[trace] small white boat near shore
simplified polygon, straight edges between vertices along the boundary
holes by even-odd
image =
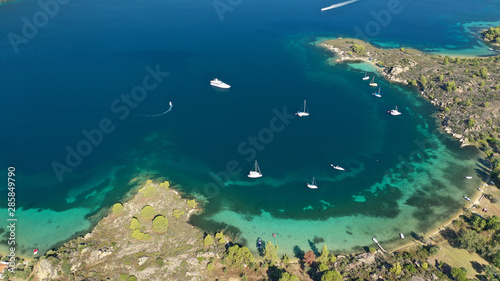
[[[466,196],[463,197],[463,198],[468,201],[471,202],[471,199]]]
[[[401,239],[404,239],[405,238],[403,234],[404,233],[401,233],[399,234]]]
[[[376,87],[378,86],[378,84],[374,82],[375,76],[374,76],[371,81],[370,80],[369,86]]]
[[[367,74],[367,70],[365,70],[365,74],[363,78],[361,79],[364,80],[368,80],[370,78]]]
[[[464,178],[468,179],[472,179],[472,176],[467,176]]]
[[[231,86],[227,84],[216,78],[215,79],[210,81],[210,85],[216,87],[225,89],[229,89]]]

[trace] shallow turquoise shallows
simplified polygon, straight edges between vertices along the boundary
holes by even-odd
[[[259,237],[277,244],[281,252],[291,254],[321,247],[324,243],[337,252],[351,252],[373,244],[371,238],[376,237],[388,250],[410,240],[400,240],[399,235],[424,234],[452,216],[466,203],[462,196],[472,196],[485,174],[485,164],[476,148],[460,148],[458,142],[441,133],[435,109],[412,88],[387,82],[370,65],[355,63],[331,66],[327,61],[331,54],[315,46],[320,37],[360,37],[382,47],[411,47],[426,51],[464,55],[493,55],[476,34],[482,27],[499,23],[500,5],[497,1],[362,1],[326,11],[319,9],[336,3],[321,1],[159,1],[100,1],[14,1],[0,5],[0,162],[6,178],[9,165],[16,167],[16,254],[28,256],[35,247],[43,252],[91,229],[115,202],[127,200],[146,179],[171,180],[182,192],[203,202],[205,213],[191,217],[192,223],[208,232],[224,229],[253,250]],[[362,80],[365,70],[380,85],[382,98],[371,96],[375,89]],[[247,177],[256,159],[264,176],[255,180]],[[211,87],[209,81],[217,77],[232,86],[227,90]],[[303,106],[305,99],[310,113],[306,118],[293,115]],[[5,203],[0,210],[0,219],[7,220],[7,191],[4,185]],[[2,251],[6,251],[9,232],[3,229]],[[388,114],[396,105],[402,114],[398,117]],[[306,188],[314,176],[319,189]],[[334,170],[330,164],[342,166],[346,171]]]

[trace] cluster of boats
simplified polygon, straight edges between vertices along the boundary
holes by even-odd
[[[391,114],[391,115],[396,116],[401,115],[401,112],[399,112],[397,106],[395,108],[387,112]],[[375,75],[370,82],[369,85],[369,86],[376,87],[379,85],[376,83],[375,82]],[[372,93],[372,95],[378,98],[380,98],[382,97],[380,93],[381,88],[380,86],[378,92],[377,92]],[[370,78],[367,74],[367,70],[365,70],[365,74],[362,80],[369,80]]]
[[[254,164],[254,168],[249,173],[246,177],[253,178],[259,178],[263,176],[257,161],[257,159]],[[229,89],[231,86],[227,84],[216,78],[210,81],[210,83],[212,86],[224,89]],[[300,117],[306,117],[310,115],[309,110],[308,112],[306,100],[304,100],[304,103],[301,109],[297,112],[295,114]],[[318,187],[315,177],[313,177],[311,183],[306,183],[306,186],[311,189],[317,189]],[[330,164],[331,168],[341,171],[345,171],[345,169],[337,165]],[[396,106],[396,108],[388,112],[392,115],[401,115]],[[373,77],[369,85],[375,87],[379,85],[374,82],[375,77]],[[361,80],[368,80],[371,78],[367,75],[367,71],[365,71],[365,75]],[[381,97],[380,90],[380,86],[379,91],[372,94],[376,97]]]

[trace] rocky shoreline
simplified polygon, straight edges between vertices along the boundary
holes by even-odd
[[[418,87],[420,94],[441,110],[437,117],[441,119],[442,129],[447,133],[460,141],[462,146],[470,145],[476,143],[469,138],[494,127],[488,124],[488,114],[481,115],[470,112],[478,117],[473,120],[483,121],[473,126],[468,127],[460,122],[465,123],[466,119],[460,120],[464,115],[457,111],[462,109],[460,104],[463,100],[462,94],[466,93],[472,87],[477,85],[474,80],[459,86],[451,93],[445,90],[446,84],[444,75],[450,67],[443,67],[451,61],[470,61],[476,68],[489,67],[495,62],[487,59],[474,59],[452,58],[426,54],[416,50],[406,49],[380,49],[360,40],[339,38],[332,40],[325,40],[317,43],[316,45],[335,54],[334,63],[340,63],[351,61],[364,61],[377,67],[377,72],[389,81]],[[499,81],[498,73],[488,70],[491,88],[498,89]],[[453,113],[449,108],[450,104],[460,107]],[[452,76],[449,80],[455,84],[454,78],[460,79],[464,77]],[[481,110],[485,112],[485,107],[480,104],[476,104]],[[353,46],[360,46],[361,51],[356,52]],[[500,101],[498,98],[491,102],[500,105]],[[500,121],[499,115],[495,114],[495,121]],[[470,97],[479,96],[480,93],[476,93]],[[476,74],[472,74],[472,78],[478,77]],[[436,73],[434,79],[430,74]],[[470,73],[466,69],[464,73]],[[448,74],[452,73],[451,69]]]

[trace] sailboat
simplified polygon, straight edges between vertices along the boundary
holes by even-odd
[[[376,92],[372,93],[373,96],[380,98],[381,97],[380,90],[380,86],[379,89],[378,93]]]
[[[401,115],[401,112],[399,112],[397,107],[396,105],[395,109],[390,110],[389,112],[390,114],[395,116],[400,115]]]
[[[309,113],[306,108],[306,100],[304,100],[303,110],[301,107],[301,111],[299,111],[296,113],[295,114],[300,117],[307,116],[309,116]]]
[[[375,76],[374,76],[369,84],[369,86],[376,87],[378,86],[378,84],[374,82]]]
[[[365,74],[363,78],[361,79],[364,80],[368,80],[370,78],[367,74],[367,70],[365,68]]]
[[[330,164],[333,168],[338,170],[345,171],[345,169],[339,166],[336,166],[332,164]]]
[[[250,171],[248,175],[249,178],[257,178],[262,177],[262,174],[258,165],[257,161],[255,161],[254,170]]]
[[[313,176],[312,183],[307,183],[307,187],[311,189],[317,189],[318,187],[315,179]]]

